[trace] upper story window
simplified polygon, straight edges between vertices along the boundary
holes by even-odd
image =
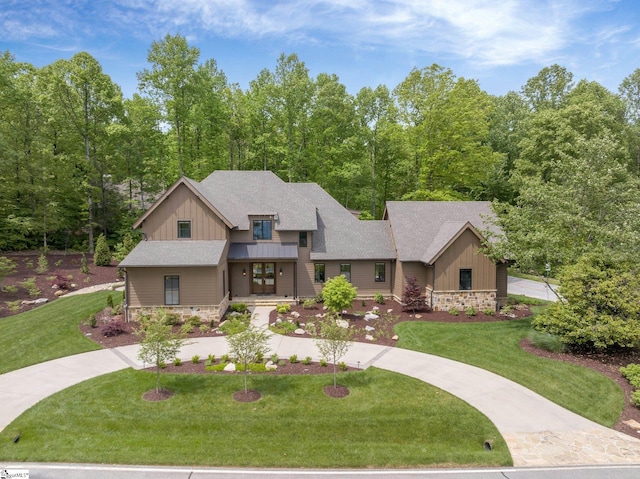
[[[300,232],[299,233],[299,247],[303,247],[306,248],[308,243],[307,242],[307,233],[306,231],[302,231]]]
[[[385,263],[375,263],[375,282],[384,282],[386,281],[385,276]]]
[[[177,223],[177,237],[180,238],[191,238],[191,221],[189,220],[179,220]]]
[[[471,290],[472,288],[472,270],[470,269],[461,269],[460,272],[460,290]]]
[[[253,221],[253,240],[272,240],[272,220],[258,219]]]
[[[346,280],[350,282],[351,282],[351,264],[340,264],[340,274],[344,276],[345,276]]]

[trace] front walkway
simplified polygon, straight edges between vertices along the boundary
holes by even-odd
[[[640,464],[640,440],[601,426],[562,408],[520,385],[485,370],[440,357],[408,350],[355,342],[343,360],[351,366],[362,368],[373,366],[413,377],[438,387],[464,400],[487,416],[495,425],[506,441],[515,466],[562,466],[582,464]],[[118,348],[85,353],[39,364],[0,376],[0,430],[41,399],[84,380],[129,367],[140,369],[146,366],[137,359],[138,345],[131,345]],[[316,361],[321,358],[312,339],[272,335],[270,342],[271,351],[284,358],[296,354],[300,357],[310,356]],[[195,354],[205,357],[209,354],[223,355],[229,351],[225,337],[200,338],[181,349],[180,358],[187,361]],[[255,311],[257,324],[265,326],[270,308],[259,308]]]

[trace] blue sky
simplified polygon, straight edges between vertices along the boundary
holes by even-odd
[[[457,76],[476,79],[484,90],[497,95],[516,90],[545,66],[558,63],[574,73],[574,78],[598,81],[615,93],[622,79],[640,67],[640,1],[629,0],[248,0],[0,0],[0,50],[9,50],[18,60],[41,66],[84,50],[95,57],[128,98],[137,90],[136,73],[148,67],[147,53],[152,41],[161,39],[168,33],[185,35],[190,45],[200,49],[202,62],[213,57],[229,80],[245,89],[263,68],[274,69],[279,55],[294,53],[306,64],[311,76],[334,72],[352,95],[365,86],[374,87],[381,83],[393,88],[405,78],[413,67],[423,68],[435,63],[451,69]]]

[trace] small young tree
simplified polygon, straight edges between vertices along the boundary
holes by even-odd
[[[333,363],[333,370],[334,388],[337,387],[337,363],[348,351],[352,345],[353,331],[350,327],[345,328],[338,324],[337,319],[339,319],[338,314],[329,314],[314,325],[316,329],[312,332],[317,347],[323,358]]]
[[[260,328],[250,324],[244,331],[226,337],[229,346],[230,352],[244,367],[244,389],[246,394],[248,390],[247,383],[248,365],[257,360],[258,357],[266,355],[270,349],[267,344],[270,336],[266,329]]]
[[[110,265],[111,261],[111,252],[106,239],[102,233],[98,238],[96,244],[94,256],[94,264],[97,266],[106,266]]]
[[[15,262],[9,258],[2,256],[4,257],[0,257],[0,281],[4,280],[8,275],[16,271],[17,266]]]
[[[357,289],[342,275],[331,278],[327,281],[324,286],[321,293],[324,303],[330,311],[339,313],[344,309],[351,308],[357,295]]]
[[[402,301],[404,309],[414,311],[424,309],[425,303],[424,295],[423,295],[415,277],[406,277],[405,279],[406,283],[403,292]]]
[[[46,273],[49,269],[49,265],[46,253],[42,252],[38,259],[38,264],[36,269],[36,273],[38,274],[42,274]]]
[[[174,333],[171,325],[167,319],[167,311],[163,309],[159,309],[152,312],[152,314],[145,318],[141,318],[141,327],[136,332],[141,338],[140,347],[137,358],[146,363],[154,364],[156,369],[156,391],[160,392],[160,370],[163,364],[174,359],[180,349],[185,343],[185,336],[180,333]]]

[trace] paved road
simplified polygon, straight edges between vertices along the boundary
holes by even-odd
[[[416,478],[439,479],[599,479],[607,478],[624,479],[637,479],[640,475],[640,465],[630,466],[613,466],[595,467],[591,466],[555,468],[497,468],[475,469],[367,470],[286,470],[280,469],[262,470],[207,468],[90,465],[86,464],[39,464],[29,463],[4,465],[0,462],[0,471],[4,466],[28,470],[32,479],[255,479],[275,478],[282,479],[355,479],[359,478],[394,479]]]
[[[543,282],[534,281],[508,276],[508,293],[511,294],[521,295],[529,297],[551,301],[557,301],[557,296],[554,292],[558,287],[551,284],[551,288]]]

